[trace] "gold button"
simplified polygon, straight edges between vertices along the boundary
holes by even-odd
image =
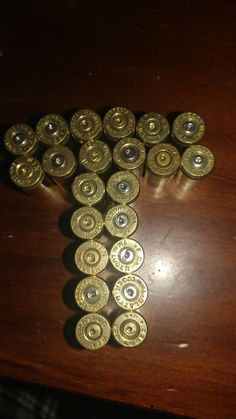
[[[113,245],[110,254],[110,260],[114,268],[121,272],[130,273],[134,272],[139,269],[142,264],[144,260],[144,252],[142,247],[135,239],[126,238],[118,241]]]
[[[101,348],[106,345],[110,338],[111,330],[109,323],[105,317],[99,314],[95,313],[91,313],[82,317],[78,322],[76,326],[75,333],[76,338],[80,345],[87,349],[91,350],[95,350]]]
[[[141,344],[145,339],[147,335],[147,325],[144,318],[139,314],[135,312],[124,312],[116,318],[113,324],[112,328],[112,332],[115,339],[119,344],[125,347],[135,347]]]
[[[75,293],[75,299],[79,307],[84,310],[90,312],[96,312],[100,310],[107,304],[109,297],[109,291],[108,287],[105,282],[105,281],[98,277],[94,276],[90,276],[80,281],[76,288]]]
[[[135,310],[139,308],[146,302],[148,294],[147,286],[143,279],[138,276],[133,274],[129,274],[122,277],[117,280],[113,288],[112,293],[117,304],[122,308],[126,310]]]

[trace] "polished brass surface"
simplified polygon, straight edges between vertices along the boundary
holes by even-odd
[[[36,150],[38,145],[38,141],[35,133],[31,127],[25,124],[17,124],[12,126],[5,132],[4,137],[4,144],[6,149],[12,154],[16,156],[25,155],[33,155]]]
[[[70,130],[72,135],[74,139],[81,143],[90,140],[94,140],[99,138],[102,132],[102,123],[99,115],[94,111],[87,109],[83,109],[76,112],[72,117],[70,121]]]
[[[108,261],[108,253],[104,245],[99,242],[95,240],[90,240],[81,244],[77,249],[75,255],[75,261],[76,265],[80,271],[86,274],[91,275],[95,275],[99,273],[104,270],[107,265]]]
[[[91,350],[95,350],[101,348],[106,345],[110,338],[111,330],[110,325],[106,318],[99,314],[95,313],[91,313],[82,317],[78,322],[76,326],[75,333],[76,338],[80,345],[87,349]]]
[[[205,124],[202,118],[198,114],[191,112],[186,112],[177,116],[174,121],[171,135],[174,141],[178,144],[184,147],[187,147],[191,145],[195,144],[199,142],[203,136],[205,132]]]
[[[43,145],[49,147],[54,146],[65,145],[70,137],[69,128],[66,120],[62,116],[55,114],[46,115],[40,119],[36,126],[36,133],[39,140]]]
[[[120,204],[112,207],[108,211],[105,217],[105,226],[108,231],[112,236],[117,237],[124,238],[129,236],[133,234],[137,227],[138,223],[138,217],[134,209],[124,204]]]
[[[77,165],[75,157],[72,151],[68,147],[62,146],[54,146],[47,149],[43,155],[42,159],[42,163],[44,171],[49,175],[54,178],[62,179],[66,179],[72,176],[76,169]]]
[[[127,347],[135,347],[141,344],[145,339],[147,335],[147,325],[144,318],[139,314],[135,312],[131,311],[132,312],[125,312],[118,316],[114,322],[112,326],[112,332],[115,339],[120,345]]]
[[[147,155],[147,163],[146,161],[148,171],[155,175],[158,178],[167,177],[171,176],[176,173],[180,165],[180,155],[177,149],[173,145],[162,143],[152,147],[149,151]]]
[[[118,171],[111,176],[108,181],[106,190],[111,200],[117,203],[125,203],[127,204],[133,202],[138,196],[140,190],[140,186],[138,178],[133,174],[128,171]]]
[[[119,141],[115,146],[113,150],[113,160],[116,165],[119,169],[130,170],[134,170],[141,167],[145,160],[146,155],[146,151],[144,146],[142,142],[141,142],[135,138],[124,138]]]
[[[93,239],[98,236],[101,232],[104,224],[102,214],[96,209],[90,206],[83,206],[74,212],[71,218],[71,228],[74,234],[80,238],[88,240]]]
[[[75,290],[75,299],[79,307],[84,310],[90,312],[96,312],[100,310],[107,304],[109,297],[110,292],[108,287],[104,280],[98,277],[94,276],[90,276],[81,280],[77,286]]]
[[[134,272],[139,269],[142,264],[144,260],[144,252],[142,247],[135,239],[126,238],[118,241],[113,245],[110,254],[110,261],[114,268],[121,272],[128,273]]]
[[[126,310],[135,310],[139,308],[146,302],[148,294],[147,286],[143,279],[138,276],[133,274],[129,274],[122,277],[117,280],[113,288],[112,293],[117,304],[121,307]]]
[[[97,140],[95,141],[89,141],[84,144],[81,148],[79,154],[79,163],[85,170],[98,173],[102,173],[106,171],[110,166],[112,162],[112,155],[109,146],[101,141]]]
[[[105,186],[102,180],[97,174],[93,173],[83,173],[83,174],[76,176],[72,184],[72,192],[75,199],[83,205],[95,205],[99,203],[103,200],[105,193]]]
[[[136,130],[137,135],[145,144],[149,146],[160,143],[166,140],[170,132],[170,127],[168,121],[165,116],[155,112],[152,112],[144,114],[137,123]]]
[[[131,111],[124,107],[114,107],[107,112],[104,117],[103,122],[103,129],[105,134],[112,140],[117,141],[122,138],[132,136],[135,131],[135,119],[134,115]]]
[[[44,177],[44,172],[40,163],[37,159],[31,156],[21,156],[14,160],[10,167],[10,177],[14,184],[23,189],[31,190],[37,187],[42,184]]]
[[[201,179],[207,176],[212,170],[214,166],[214,156],[210,149],[202,145],[193,145],[188,148],[183,154],[181,160],[181,166],[180,164],[181,169],[186,176],[192,179],[197,179],[195,180]]]

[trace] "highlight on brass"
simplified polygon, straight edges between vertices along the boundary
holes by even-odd
[[[66,179],[72,176],[76,169],[77,165],[75,157],[72,151],[68,147],[62,146],[55,146],[47,149],[43,155],[42,159],[42,163],[44,171],[49,175],[54,178],[62,179]]]
[[[171,135],[174,141],[178,144],[184,147],[187,147],[191,145],[199,143],[205,132],[205,124],[202,118],[198,114],[191,112],[186,112],[177,116],[174,121]]]
[[[106,345],[110,338],[111,330],[110,325],[107,319],[103,316],[97,313],[89,313],[81,318],[78,322],[75,329],[75,335],[77,340],[80,344],[83,347],[90,350],[95,350],[101,348]]]
[[[24,190],[31,190],[36,188],[41,185],[44,179],[44,172],[40,163],[35,157],[29,156],[21,156],[14,160],[10,167],[10,176],[13,183],[17,186]]]
[[[135,239],[126,238],[118,241],[113,245],[110,254],[110,259],[111,263],[115,269],[121,272],[128,273],[134,272],[140,268],[144,260],[144,252],[142,247]]]
[[[139,314],[133,311],[125,312],[119,315],[114,322],[112,326],[112,332],[115,339],[119,344],[125,347],[135,347],[141,344],[145,339],[147,335],[147,325],[145,319]]]
[[[143,279],[138,276],[134,274],[129,274],[120,278],[116,281],[112,291],[113,296],[118,306],[126,310],[135,310],[139,308],[146,302],[148,294],[147,286]]]
[[[102,132],[102,124],[100,116],[96,112],[92,110],[87,109],[83,109],[76,112],[72,117],[70,121],[70,131],[73,138],[80,143],[84,143],[85,141],[98,139]]]
[[[110,166],[112,162],[112,155],[109,146],[101,141],[97,140],[95,141],[88,141],[84,144],[82,146],[79,153],[79,162],[82,167],[87,171],[99,173],[104,173]]]
[[[65,145],[70,137],[69,128],[66,120],[62,116],[55,114],[50,114],[45,116],[40,119],[36,126],[36,133],[39,140],[43,145],[49,147],[54,146]]]
[[[38,141],[35,133],[31,127],[25,124],[17,124],[12,126],[5,132],[4,137],[4,145],[8,152],[16,156],[27,155],[32,155],[36,152],[38,145]]]
[[[176,173],[179,168],[180,164],[180,155],[177,148],[170,144],[162,143],[152,147],[149,151],[147,155],[147,161],[146,163],[148,171],[148,177],[150,181],[154,183],[162,178],[168,178],[172,176]]]
[[[83,206],[76,210],[73,214],[71,218],[71,228],[74,234],[78,237],[82,239],[87,239],[85,240],[93,239],[98,236],[101,232],[104,224],[102,214],[95,208],[91,206]]]
[[[90,240],[81,244],[77,249],[75,255],[75,261],[76,265],[80,271],[88,275],[96,275],[105,269],[107,265],[108,261],[108,253],[104,245],[99,242],[95,240]]]
[[[138,138],[142,140],[145,144],[149,146],[160,143],[166,140],[170,132],[170,127],[168,121],[165,116],[155,112],[151,112],[143,115],[139,120],[136,127],[136,131]]]
[[[72,184],[72,192],[74,197],[77,201],[83,205],[94,205],[98,204],[103,200],[105,193],[105,186],[102,180],[97,174],[93,173],[83,173],[83,174],[76,176]]]
[[[188,148],[183,154],[181,160],[181,169],[184,174],[188,177],[196,180],[205,178],[213,169],[214,165],[214,156],[210,149],[202,145],[193,145]]]
[[[103,129],[105,134],[112,140],[117,141],[122,138],[129,137],[133,135],[135,131],[135,119],[134,115],[131,111],[124,107],[114,107],[109,110],[105,115],[103,121]]]
[[[110,208],[107,213],[105,217],[105,226],[109,233],[113,236],[122,238],[127,237],[133,234],[137,227],[138,223],[138,219],[137,214],[133,208],[128,206],[124,204],[119,204],[121,205],[116,205]]]
[[[77,286],[75,290],[75,298],[76,302],[80,308],[88,312],[96,312],[104,308],[108,301],[110,292],[107,285],[104,280],[96,276],[90,276],[81,280]]]
[[[135,138],[126,138],[120,140],[115,146],[113,150],[113,160],[117,167],[121,169],[128,170],[134,170],[141,167],[145,160],[146,155],[146,151],[144,146],[142,142],[141,142]]]
[[[108,181],[106,190],[108,195],[113,202],[118,203],[124,203],[128,204],[134,202],[138,195],[140,190],[140,186],[138,178],[133,174],[128,171],[119,171],[110,176]]]

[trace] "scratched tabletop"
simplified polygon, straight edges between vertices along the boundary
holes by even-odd
[[[71,268],[68,260],[76,243],[66,226],[66,216],[76,204],[63,198],[38,199],[25,195],[10,184],[8,172],[10,160],[1,143],[0,216],[0,259],[1,267],[0,290],[0,375],[41,384],[130,405],[197,418],[233,419],[236,415],[236,192],[235,186],[236,56],[236,6],[234,1],[121,1],[117,2],[68,0],[61,2],[40,0],[36,2],[0,2],[0,115],[1,139],[6,128],[17,122],[29,123],[34,129],[37,120],[46,113],[58,113],[68,118],[78,109],[92,109],[104,114],[104,110],[114,106],[126,106],[138,116],[145,112],[155,111],[167,116],[170,122],[177,113],[190,110],[201,115],[206,125],[206,133],[202,142],[214,152],[216,163],[214,171],[192,191],[183,195],[174,181],[158,195],[142,177],[140,196],[133,206],[138,213],[139,225],[134,237],[143,245],[146,260],[137,273],[146,281],[149,291],[148,302],[139,310],[149,324],[147,340],[137,348],[129,349],[108,345],[97,351],[80,350],[70,338],[69,328],[78,316],[69,294],[80,274]]]

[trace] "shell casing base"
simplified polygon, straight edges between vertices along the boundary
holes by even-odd
[[[140,191],[140,184],[138,178],[133,174],[128,171],[119,171],[112,174],[107,183],[107,186],[106,190],[108,195],[113,202],[120,204],[128,204],[134,202],[138,195]]]
[[[141,344],[145,339],[147,335],[147,325],[145,319],[141,315],[137,313],[132,311],[133,312],[125,312],[119,315],[114,322],[112,326],[112,332],[115,339],[119,344],[125,347],[135,347]]]
[[[77,249],[75,255],[75,261],[76,265],[80,271],[88,275],[92,275],[92,276],[96,275],[105,269],[107,265],[108,261],[108,252],[103,244],[95,240],[90,240],[81,244]]]
[[[17,124],[12,126],[8,129],[4,135],[4,144],[7,151],[16,156],[23,156],[27,155],[29,156],[34,155],[38,147],[38,141],[35,133],[31,127],[25,124]]]
[[[83,173],[83,174],[76,176],[72,184],[72,192],[74,197],[80,204],[85,205],[96,205],[102,202],[104,198],[105,194],[105,186],[103,180],[95,173]]]
[[[148,294],[147,286],[143,279],[138,276],[134,274],[130,274],[122,277],[117,280],[114,285],[112,292],[114,298],[118,306],[126,310],[136,310],[142,306],[146,302]]]
[[[114,141],[117,141],[122,138],[129,137],[133,135],[135,131],[135,119],[134,115],[131,111],[124,107],[116,107],[110,109],[105,115],[103,121],[103,128],[104,132],[107,136],[109,138]]]
[[[151,146],[155,144],[158,144],[166,140],[170,132],[170,127],[167,119],[162,115],[154,112],[150,112],[142,116],[139,120],[136,127],[136,131],[138,138],[142,140],[147,146]]]
[[[113,245],[110,254],[110,260],[113,267],[117,270],[124,273],[130,273],[134,272],[140,268],[144,260],[144,252],[142,247],[135,239],[126,238],[118,241]]]
[[[198,114],[191,112],[186,112],[177,116],[174,121],[172,130],[171,135],[174,142],[179,145],[183,147],[188,147],[199,142],[203,136],[205,132],[205,124],[202,118]]]
[[[113,150],[113,160],[117,167],[120,169],[133,171],[139,169],[143,166],[145,159],[146,155],[146,151],[143,143],[135,138],[126,138],[120,140],[115,146]]]
[[[147,176],[150,171],[152,175],[156,176],[157,182],[159,181],[159,178],[165,178],[171,176],[175,174],[179,168],[180,164],[180,155],[177,148],[170,144],[162,143],[152,147],[149,151],[147,155],[147,160],[146,164],[147,168]]]
[[[202,145],[193,145],[188,148],[182,155],[180,167],[184,174],[188,177],[192,179],[199,180],[204,178],[210,174],[213,169],[214,165],[214,156],[210,149]]]
[[[77,167],[76,159],[72,151],[68,147],[62,146],[55,146],[47,149],[42,158],[42,164],[45,171],[50,177],[54,178],[58,181],[67,179],[71,177],[74,173]]]
[[[90,350],[94,350],[99,349],[106,345],[110,338],[111,330],[110,325],[107,319],[103,316],[97,313],[89,313],[81,318],[78,322],[75,329],[75,335],[77,340],[80,344],[83,347]]]
[[[105,217],[105,224],[106,228],[111,235],[115,237],[118,237],[122,238],[127,237],[133,234],[137,227],[138,223],[138,219],[137,214],[133,208],[128,206],[124,204],[119,204],[121,205],[116,205],[110,208],[107,213]]]
[[[62,146],[66,144],[70,137],[69,127],[66,120],[62,116],[55,114],[49,114],[41,118],[37,124],[36,129],[36,133],[39,140],[43,145],[47,147],[58,146]]]
[[[76,112],[72,117],[70,121],[70,128],[71,134],[74,139],[80,143],[83,143],[90,140],[95,140],[99,138],[102,132],[102,124],[100,116],[94,111],[87,109],[83,109]]]
[[[71,218],[71,228],[74,234],[78,237],[82,239],[87,239],[85,240],[93,239],[99,235],[103,229],[104,223],[102,215],[96,208],[89,206],[83,206],[74,212]]]
[[[109,146],[105,143],[96,139],[95,141],[88,141],[84,144],[82,146],[79,153],[79,162],[83,169],[93,172],[98,173],[104,173],[111,166],[112,160],[112,155]]]
[[[96,312],[102,309],[107,304],[109,297],[109,290],[107,285],[104,280],[98,277],[94,276],[89,276],[91,277],[87,277],[80,281],[76,288],[75,293],[75,299],[79,307],[84,310],[90,312]]]
[[[29,156],[21,156],[14,160],[10,167],[10,176],[13,183],[20,188],[27,191],[32,190],[36,188],[43,183],[44,177],[44,172],[40,163],[35,157]]]

